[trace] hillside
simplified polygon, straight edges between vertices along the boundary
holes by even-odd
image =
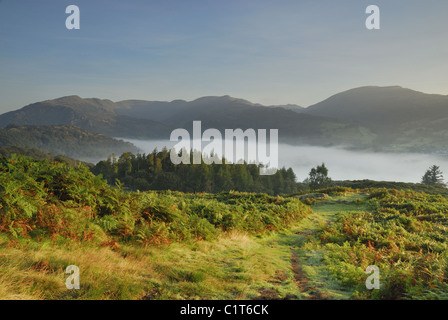
[[[275,231],[286,230],[291,223],[297,222],[310,213],[310,209],[298,200],[250,193],[229,192],[216,194],[186,194],[175,192],[127,192],[109,186],[106,181],[94,175],[84,166],[71,167],[67,164],[33,160],[19,156],[7,159],[0,158],[0,255],[0,299],[20,298],[25,299],[182,299],[201,297],[233,299],[240,295],[260,296],[258,289],[263,287],[281,264],[287,269],[287,263],[272,250],[265,248],[253,240]],[[81,290],[68,290],[65,286],[65,267],[72,264],[82,267]],[[250,247],[257,253],[245,262],[241,260],[241,251]],[[265,255],[273,253],[271,262],[264,263]],[[291,282],[289,290],[296,289]],[[11,272],[20,269],[27,272]],[[249,291],[247,285],[253,282]]]
[[[378,136],[371,145],[374,149],[386,151],[439,152],[448,152],[448,96],[432,94],[427,94],[395,86],[393,87],[363,87],[349,90],[335,95],[317,104],[308,107],[302,112],[316,116],[325,116],[367,127]]]
[[[0,157],[9,158],[15,155],[15,156],[19,155],[31,158],[37,160],[42,160],[58,162],[64,162],[72,166],[76,166],[81,163],[86,166],[90,167],[94,167],[94,164],[77,160],[63,155],[55,155],[50,153],[46,153],[36,149],[28,148],[13,146],[0,146]]]
[[[143,139],[169,139],[171,131],[177,128],[183,128],[192,131],[192,121],[201,120],[203,130],[208,128],[225,129],[278,129],[280,142],[298,145],[343,146],[366,150],[438,153],[448,153],[448,96],[428,94],[396,86],[392,87],[381,87],[369,86],[348,90],[332,96],[317,104],[304,108],[297,105],[265,106],[229,96],[208,96],[189,101],[180,100],[164,101],[127,100],[118,102],[96,99],[83,99],[77,96],[72,96],[35,103],[18,110],[0,115],[0,126],[4,127],[10,124],[27,125],[76,125],[86,130],[115,137]]]
[[[388,87],[382,87],[368,86],[353,89],[342,92],[332,96],[325,100],[314,105],[307,107],[304,111],[308,114],[320,116],[324,116],[357,123],[375,128],[383,129],[412,122],[425,122],[448,118],[448,96],[424,93],[396,86]]]
[[[298,106],[290,106],[286,108],[282,106],[264,106],[228,96],[216,97],[204,97],[188,102],[180,100],[169,102],[124,101],[116,103],[121,107],[115,111],[124,115],[158,120],[174,128],[184,128],[191,131],[193,120],[201,120],[202,129],[213,128],[220,130],[240,128],[244,130],[249,128],[258,129],[279,129],[279,141],[298,145],[304,144],[328,146],[345,144],[354,145],[360,147],[364,146],[374,139],[370,131],[358,125],[350,124],[344,121],[299,113],[291,110],[291,108],[301,110]]]
[[[227,96],[219,97],[204,97],[188,102],[181,100],[177,100],[170,102],[155,102],[135,100],[131,100],[114,103],[110,100],[90,99],[83,99],[77,96],[70,96],[36,103],[26,106],[21,109],[0,115],[0,126],[4,127],[10,124],[23,125],[75,125],[92,132],[105,134],[113,137],[145,139],[169,139],[171,131],[177,128],[191,129],[193,120],[202,120],[203,130],[207,128],[228,129],[279,129],[279,141],[295,144],[310,144],[327,146],[345,144],[349,144],[362,147],[374,138],[369,130],[362,127],[338,120],[299,113],[282,107],[267,107],[252,103],[248,101]]]
[[[170,123],[177,126],[185,122],[185,115],[189,120],[198,118],[202,119],[203,113],[212,114],[219,110],[227,112],[231,112],[237,110],[253,109],[252,107],[260,107],[260,112],[264,108],[280,108],[297,112],[301,112],[305,109],[300,106],[292,104],[284,105],[271,105],[267,106],[253,103],[247,100],[235,98],[228,95],[220,97],[216,96],[204,97],[196,99],[192,101],[176,100],[169,102],[159,101],[127,100],[116,102],[117,109],[116,110],[117,113],[129,116],[155,120],[164,123]]]
[[[125,192],[119,188],[110,187],[101,177],[95,176],[84,166],[72,167],[62,162],[39,161],[17,156],[9,158],[0,158],[0,268],[0,299],[100,300],[258,300],[441,299],[447,299],[447,224],[448,200],[440,195],[430,195],[409,190],[402,191],[371,188],[357,190],[340,187],[317,190],[320,196],[306,205],[294,197],[275,197],[264,194],[232,192],[189,194],[177,192]],[[72,264],[81,269],[79,290],[67,290],[65,269]],[[366,288],[366,269],[370,264],[380,268],[380,289],[370,290]]]
[[[69,96],[52,100],[48,100],[31,104],[20,109],[0,115],[0,126],[5,127],[11,124],[20,125],[64,125],[77,126],[85,130],[115,137],[119,136],[131,138],[142,138],[153,137],[155,138],[166,137],[169,131],[165,125],[157,122],[145,119],[133,118],[117,114],[114,110],[115,106],[113,102],[109,100],[93,99],[83,99],[77,96]]]
[[[114,139],[107,136],[86,131],[74,126],[66,126],[62,125],[56,126],[17,126],[11,125],[5,128],[0,128],[0,147],[16,147],[32,149],[36,149],[42,152],[49,153],[56,155],[62,155],[89,162],[95,162],[101,159],[105,159],[113,153],[119,155],[125,152],[139,152],[139,149],[130,143]]]

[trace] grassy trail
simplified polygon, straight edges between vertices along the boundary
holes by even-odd
[[[294,280],[299,291],[298,298],[311,300],[318,299],[348,299],[352,292],[344,291],[336,281],[330,279],[328,272],[322,262],[324,253],[320,248],[317,237],[317,233],[328,224],[331,224],[336,218],[337,212],[343,212],[358,211],[364,209],[357,201],[366,195],[353,193],[353,194],[334,196],[318,202],[318,204],[312,206],[313,214],[308,216],[303,220],[288,233],[279,234],[277,240],[280,245],[289,247],[290,253],[290,267],[294,277]]]
[[[319,289],[323,286],[314,280],[312,276],[312,271],[310,274],[310,258],[315,259],[314,263],[321,264],[318,252],[313,252],[305,248],[307,244],[312,243],[316,240],[316,233],[334,218],[334,213],[323,213],[315,212],[303,220],[296,226],[286,233],[279,233],[276,240],[280,246],[288,248],[289,254],[290,269],[292,273],[298,294],[296,295],[298,299],[324,299],[328,298],[326,293]]]

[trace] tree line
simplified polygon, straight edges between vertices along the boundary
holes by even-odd
[[[221,164],[204,164],[182,164],[174,165],[170,158],[170,152],[165,148],[159,152],[156,148],[151,154],[134,154],[129,152],[123,153],[118,159],[113,155],[106,160],[100,161],[90,170],[97,175],[101,174],[110,184],[115,184],[117,180],[130,190],[173,190],[192,193],[201,192],[213,193],[225,191],[258,192],[274,195],[295,193],[300,189],[300,185],[296,181],[296,176],[292,169],[281,168],[273,175],[259,175],[261,165],[248,163],[240,164],[225,164],[224,158]],[[189,157],[193,157],[193,153],[189,153]]]
[[[346,186],[346,181],[333,181],[328,175],[328,169],[324,163],[311,169],[307,178],[302,182],[298,182],[292,168],[282,168],[272,175],[259,175],[261,165],[244,163],[240,164],[227,164],[224,158],[221,164],[204,164],[182,164],[174,165],[170,158],[170,152],[165,148],[159,152],[156,148],[151,154],[135,154],[127,152],[118,157],[111,155],[105,160],[99,162],[90,169],[96,175],[101,175],[109,184],[114,185],[118,183],[129,190],[174,190],[184,192],[196,193],[200,192],[215,193],[224,191],[257,192],[272,195],[282,195],[325,188],[333,186]],[[420,185],[425,185],[429,187],[444,187],[442,172],[439,167],[434,165],[428,169],[423,177]],[[357,187],[369,187],[369,181],[358,181]],[[189,153],[189,157],[193,158],[193,153]],[[407,186],[412,189],[417,185]],[[386,182],[377,182],[381,184]],[[398,183],[392,183],[394,186]]]

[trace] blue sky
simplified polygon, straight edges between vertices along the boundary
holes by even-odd
[[[16,109],[33,102],[69,95],[104,98],[116,101],[127,99],[164,100],[184,99],[189,100],[208,95],[229,95],[264,104],[284,104],[291,103],[308,106],[343,90],[366,85],[397,85],[429,93],[448,94],[448,0],[370,0],[310,1],[288,0],[82,0],[0,0],[0,113]],[[378,5],[381,11],[381,29],[370,31],[365,28],[365,8],[372,3]],[[81,13],[81,30],[67,30],[65,8],[70,4],[78,5]]]

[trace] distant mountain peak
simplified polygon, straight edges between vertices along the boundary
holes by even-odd
[[[54,99],[46,100],[42,102],[45,102],[62,103],[67,103],[83,101],[83,100],[80,96],[76,95],[68,95],[70,96],[65,96]]]
[[[229,95],[226,95],[222,96],[206,96],[198,98],[190,102],[191,103],[210,103],[217,102],[222,103],[231,102],[235,102],[244,104],[249,105],[254,105],[253,103],[247,100],[239,98],[236,98]]]
[[[424,93],[399,86],[365,86],[341,92],[305,109],[308,114],[319,116],[324,116],[371,126],[394,128],[403,123],[425,120],[433,120],[448,116],[448,101],[447,96]]]

